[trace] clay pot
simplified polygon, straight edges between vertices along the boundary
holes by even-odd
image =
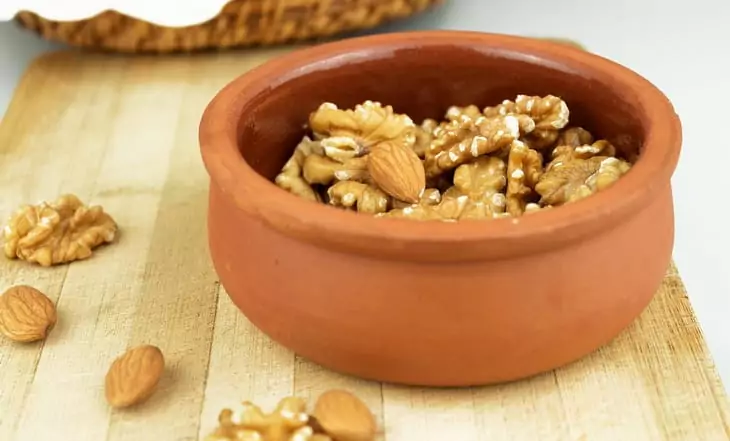
[[[678,160],[681,142],[681,125],[669,101],[658,89],[637,74],[604,58],[561,44],[516,37],[467,32],[439,31],[376,35],[321,45],[282,56],[232,81],[208,104],[200,128],[201,153],[211,178],[209,212],[209,244],[216,271],[234,303],[263,332],[300,355],[333,370],[375,380],[431,386],[475,385],[518,379],[568,364],[611,340],[643,311],[659,287],[672,254],[674,227],[670,179]],[[271,182],[302,136],[308,114],[325,100],[347,108],[368,99],[390,104],[415,118],[440,117],[449,105],[496,103],[519,94],[559,95],[569,104],[572,122],[614,142],[621,149],[640,149],[640,158],[632,170],[609,189],[576,203],[516,219],[446,223],[377,218],[309,202],[278,188]]]

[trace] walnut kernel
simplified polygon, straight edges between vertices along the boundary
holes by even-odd
[[[308,184],[313,184],[328,185],[336,181],[346,181],[350,180],[359,181],[368,181],[369,177],[367,170],[367,156],[349,159],[342,162],[336,161],[326,156],[322,156],[314,154],[306,157],[303,164],[302,176]]]
[[[502,192],[506,184],[506,166],[500,158],[484,156],[471,163],[462,165],[457,168],[454,175],[454,185],[442,195],[435,189],[428,189],[429,193],[428,199],[422,198],[418,204],[404,207],[399,207],[384,214],[384,216],[399,217],[421,220],[452,220],[481,219],[497,217],[505,210],[505,196]]]
[[[310,115],[309,124],[316,139],[320,141],[327,156],[338,161],[343,162],[348,159],[366,154],[372,146],[384,141],[396,142],[411,149],[415,141],[416,126],[408,116],[395,113],[391,106],[383,106],[380,102],[366,101],[357,105],[354,109],[342,110],[332,103],[324,103],[314,112]]]
[[[423,159],[434,137],[434,131],[439,127],[439,123],[435,119],[426,118],[416,130],[415,135],[415,141],[413,147],[414,152],[422,159]]]
[[[535,187],[536,192],[541,195],[540,203],[556,206],[582,199],[611,185],[630,169],[630,163],[613,157],[597,156],[587,159],[574,159],[545,173]]]
[[[309,438],[302,438],[300,430],[306,427],[310,417],[306,412],[306,403],[301,399],[294,397],[288,397],[281,400],[274,411],[269,414],[264,413],[261,408],[250,402],[243,402],[236,410],[224,409],[219,416],[219,426],[216,431],[207,437],[205,441],[232,441],[236,440],[247,441],[292,441],[300,439],[309,441]]]
[[[315,143],[309,137],[305,137],[296,147],[291,158],[286,162],[281,171],[275,178],[275,183],[283,189],[303,198],[313,201],[321,202],[321,198],[318,194],[303,177],[303,170],[307,157],[313,154],[316,148]]]
[[[332,441],[337,440],[348,441],[373,441],[376,435],[376,422],[372,413],[360,399],[345,390],[329,390],[320,395],[314,407],[313,416],[307,412],[305,400],[295,397],[287,397],[280,400],[273,412],[267,414],[260,407],[249,401],[245,401],[235,409],[223,409],[219,414],[217,428],[203,440],[208,441]]]
[[[390,198],[383,191],[372,185],[364,183],[352,181],[341,181],[330,187],[327,191],[331,205],[351,209],[355,209],[359,212],[376,214],[386,212],[389,206]]]
[[[534,186],[538,181],[542,173],[542,156],[539,152],[528,147],[522,141],[515,141],[512,145],[509,155],[507,171],[507,188],[506,197],[507,211],[513,216],[521,215],[524,211],[529,198],[533,193]]]
[[[633,147],[620,142],[621,152],[607,139],[596,139],[586,128],[569,126],[570,111],[566,102],[556,95],[537,96],[522,94],[493,106],[481,108],[474,104],[450,106],[440,119],[425,118],[418,126],[407,116],[395,113],[392,107],[368,100],[352,109],[342,110],[327,102],[309,116],[312,140],[306,136],[277,179],[277,184],[293,193],[341,208],[384,217],[447,221],[515,217],[535,213],[581,199],[609,187],[630,169],[632,163],[620,158],[628,158]],[[384,154],[391,150],[409,155]],[[623,136],[617,133],[613,139],[619,139]]]
[[[561,132],[556,141],[556,146],[569,146],[574,148],[582,145],[591,144],[594,142],[594,138],[590,132],[580,127],[572,127]]]
[[[455,119],[446,125],[435,130],[435,138],[425,156],[425,165],[427,177],[432,177],[459,166],[483,155],[497,151],[509,145],[519,137],[519,122],[513,115],[497,116],[489,118],[482,116],[475,118],[462,113],[459,119]]]
[[[501,105],[494,107],[486,107],[483,112],[486,116],[507,115],[514,115],[520,117],[520,126],[524,135],[528,135],[525,140],[531,148],[541,149],[551,146],[557,139],[559,135],[558,131],[567,125],[569,118],[569,110],[567,104],[560,98],[550,95],[543,97],[538,96],[518,95],[514,101],[505,100]]]
[[[86,207],[75,195],[63,195],[53,203],[42,202],[36,205],[26,205],[18,209],[11,217],[4,229],[4,251],[7,258],[25,260],[46,267],[88,258],[92,255],[93,249],[105,243],[110,243],[114,240],[118,227],[114,220],[99,206]]]

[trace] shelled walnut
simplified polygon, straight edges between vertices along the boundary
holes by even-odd
[[[564,165],[547,172],[537,184],[534,189],[541,195],[540,204],[559,205],[585,198],[596,192],[604,189],[611,185],[630,170],[630,163],[613,157],[598,156],[587,159],[577,158],[569,161]]]
[[[357,204],[359,211],[377,213],[387,210],[387,202],[383,207],[380,193],[386,193],[385,201],[389,196],[416,200],[425,185],[423,167],[414,149],[418,129],[408,115],[396,114],[391,106],[385,106],[373,101],[367,101],[351,109],[342,110],[332,103],[324,103],[309,116],[309,123],[314,139],[305,136],[275,179],[276,184],[290,192],[310,200],[323,201],[322,193],[327,194],[330,204],[353,209],[356,201],[368,196],[378,199],[375,204]],[[409,174],[403,173],[403,179],[391,180],[399,176],[389,172],[399,164],[408,165]],[[368,186],[354,185],[341,186],[334,191],[329,189],[344,181],[356,181],[368,184]],[[323,192],[316,186],[333,185]],[[343,197],[333,199],[333,193]]]
[[[293,441],[298,439],[309,440],[301,437],[302,430],[306,428],[309,421],[309,416],[306,412],[306,404],[303,400],[293,397],[288,397],[281,400],[274,411],[269,414],[264,413],[261,408],[250,402],[243,402],[236,410],[224,409],[219,416],[219,427],[214,433],[207,437],[205,441],[225,441],[229,440],[254,441],[264,440],[269,441]]]
[[[449,106],[441,118],[427,118],[415,125],[411,118],[377,102],[367,101],[350,109],[339,109],[335,104],[325,103],[309,116],[309,131],[275,180],[285,190],[305,198],[337,207],[382,217],[447,221],[473,220],[523,216],[576,201],[607,188],[630,170],[632,164],[627,158],[637,159],[628,152],[621,152],[607,139],[596,139],[586,128],[570,126],[570,111],[567,103],[557,95],[534,96],[522,94],[494,105],[481,108],[475,104]]]
[[[485,108],[483,112],[485,116],[512,115],[519,118],[521,131],[530,147],[538,149],[549,147],[555,143],[559,136],[559,130],[564,128],[567,124],[569,119],[569,110],[567,104],[560,98],[550,95],[544,97],[523,95],[518,95],[514,101],[505,100],[498,106]]]
[[[43,202],[36,205],[26,205],[21,207],[12,215],[4,229],[4,252],[8,259],[20,259],[36,263],[45,267],[85,259],[91,256],[95,248],[105,243],[110,243],[114,240],[118,227],[114,220],[99,206],[86,207],[75,195],[63,195],[53,203]]]
[[[546,167],[546,171],[561,166],[568,161],[572,159],[587,159],[596,156],[616,156],[617,152],[616,148],[609,142],[605,140],[600,140],[593,142],[593,138],[591,134],[582,128],[572,128],[565,131],[558,140],[551,154],[552,158]]]
[[[376,425],[374,417],[371,412],[361,400],[347,391],[339,390],[330,390],[319,396],[311,416],[307,411],[307,404],[303,399],[295,397],[286,397],[280,400],[273,412],[267,414],[260,407],[249,401],[245,401],[237,409],[224,409],[219,413],[218,426],[204,441],[373,441],[376,431]]]
[[[335,181],[368,181],[369,177],[367,170],[367,156],[363,157],[349,159],[342,163],[333,160],[325,156],[315,155],[310,155],[305,158],[303,166],[302,175],[307,184],[316,185],[328,185]]]
[[[454,185],[438,198],[438,190],[432,190],[427,199],[422,199],[419,203],[394,209],[382,216],[398,217],[423,220],[444,220],[449,221],[498,217],[505,211],[505,196],[503,192],[506,184],[505,164],[500,158],[484,156],[473,162],[459,166],[454,173]]]
[[[509,145],[519,137],[519,121],[513,115],[491,117],[479,116],[475,118],[471,115],[466,113],[460,113],[458,118],[454,118],[445,126],[437,128],[434,133],[434,139],[426,152],[424,164],[427,176],[432,177],[446,172],[481,156],[496,152]]]
[[[300,197],[314,201],[321,201],[321,196],[311,187],[312,181],[308,182],[304,176],[304,166],[307,158],[320,148],[317,144],[312,141],[309,137],[305,137],[297,146],[289,160],[285,164],[280,172],[275,179],[276,184],[282,188]]]
[[[340,181],[331,186],[327,191],[329,201],[331,205],[350,209],[354,209],[360,212],[376,214],[387,211],[390,201],[389,196],[373,185],[352,181]]]
[[[439,123],[435,119],[426,118],[416,130],[415,135],[415,141],[413,147],[414,151],[420,159],[423,159],[433,140],[435,130],[439,127]]]
[[[509,155],[507,171],[507,188],[506,197],[507,211],[513,216],[518,216],[523,213],[535,186],[542,174],[542,155],[537,151],[530,148],[524,143],[520,141],[513,141]]]
[[[310,115],[309,124],[315,138],[320,141],[326,155],[340,162],[362,155],[367,153],[371,147],[383,141],[395,141],[407,147],[412,147],[415,141],[416,126],[410,118],[406,115],[395,113],[391,106],[384,106],[380,103],[368,100],[351,110],[341,110],[333,103],[324,103],[314,112]]]

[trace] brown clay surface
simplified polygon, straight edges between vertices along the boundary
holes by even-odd
[[[378,36],[322,45],[277,59],[226,86],[208,108],[201,124],[201,149],[211,179],[209,223],[210,249],[221,281],[246,316],[276,340],[300,354],[336,370],[375,380],[420,385],[463,386],[512,380],[545,371],[576,359],[610,340],[644,309],[660,284],[671,257],[674,229],[670,180],[681,146],[680,124],[668,100],[647,81],[623,67],[570,46],[511,37],[461,32],[427,32]],[[561,96],[570,106],[572,124],[582,126],[624,150],[641,148],[641,160],[612,187],[580,202],[517,219],[450,223],[379,219],[308,202],[279,189],[270,182],[302,135],[302,125],[323,100],[347,109],[367,99],[389,104],[416,120],[443,115],[449,105],[491,105],[520,94]]]
[[[247,398],[268,407],[291,392],[308,399],[331,387],[352,390],[373,409],[388,441],[503,441],[728,440],[729,406],[676,270],[670,268],[655,299],[639,319],[609,345],[571,365],[527,380],[498,386],[458,389],[423,389],[363,381],[328,371],[282,348],[256,329],[233,305],[212,268],[207,248],[206,217],[209,179],[201,163],[196,137],[201,111],[213,94],[233,77],[277,53],[258,50],[247,54],[214,55],[195,58],[113,58],[58,54],[40,60],[29,69],[0,127],[0,215],[5,216],[20,203],[50,198],[65,190],[106,208],[120,224],[120,242],[100,250],[91,260],[45,270],[20,262],[0,259],[0,288],[20,283],[32,284],[58,303],[59,323],[44,344],[17,345],[0,338],[0,440],[149,441],[194,439],[214,428],[219,409]],[[126,348],[145,343],[160,346],[168,367],[154,396],[139,409],[111,413],[104,402],[103,379],[112,360]]]

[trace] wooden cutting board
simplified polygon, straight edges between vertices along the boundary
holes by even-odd
[[[208,180],[199,156],[196,131],[202,110],[217,90],[233,77],[279,53],[271,50],[238,54],[159,58],[134,58],[56,53],[39,59],[29,68],[0,127],[0,215],[7,216],[20,204],[54,199],[61,193],[74,193],[87,202],[103,205],[122,228],[118,242],[102,249],[89,260],[49,269],[0,258],[0,289],[23,282],[38,287],[58,303],[59,323],[44,343],[20,345],[0,339],[0,440],[141,441],[194,440],[211,432],[221,409],[247,399],[268,407],[290,393],[310,399],[328,388],[348,388],[366,401],[376,414],[388,441],[508,441],[730,440],[728,402],[677,273],[672,266],[657,297],[640,319],[610,345],[563,369],[511,384],[459,390],[410,388],[363,381],[333,373],[296,356],[265,337],[236,310],[219,284],[207,253],[205,225]],[[166,356],[167,368],[157,393],[144,405],[125,411],[110,411],[103,398],[104,375],[113,358],[133,344],[157,344]]]

